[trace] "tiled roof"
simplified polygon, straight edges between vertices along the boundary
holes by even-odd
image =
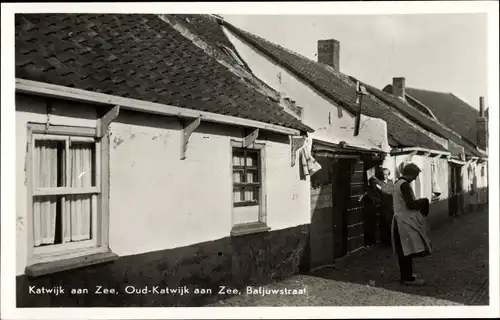
[[[357,96],[355,83],[348,77],[323,64],[318,63],[299,54],[280,46],[270,42],[260,37],[240,29],[226,22],[222,22],[226,27],[257,49],[288,70],[303,81],[307,83],[345,109],[352,114],[356,113],[357,107],[356,101]],[[363,101],[363,108],[362,113],[368,116],[382,119],[386,121],[389,135],[389,144],[394,147],[424,147],[435,150],[444,150],[444,148],[418,129],[414,128],[410,124],[394,113],[394,109],[379,100],[371,96]]]
[[[476,149],[475,145],[465,139],[455,130],[446,126],[446,122],[441,120],[443,115],[439,116],[434,112],[434,109],[430,108],[425,102],[416,97],[416,99],[430,109],[436,117],[437,121],[429,116],[416,109],[406,102],[391,94],[392,92],[392,85],[387,85],[384,90],[374,94],[387,103],[393,106],[408,117],[429,131],[442,137],[450,140],[459,145],[464,147],[466,154],[480,157],[484,155]]]
[[[477,141],[477,131],[476,120],[479,115],[479,111],[474,108],[451,93],[438,92],[426,90],[410,88],[406,88],[406,93],[420,101],[432,111],[438,120],[462,136],[466,138],[475,145]]]
[[[156,15],[128,14],[16,14],[15,19],[15,63],[16,77],[36,81],[153,102],[250,119],[305,131],[312,131],[274,102],[247,83]],[[207,41],[224,42],[222,30],[219,34],[213,31]]]

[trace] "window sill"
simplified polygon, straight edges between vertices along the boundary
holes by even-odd
[[[237,225],[232,228],[231,232],[231,236],[240,236],[250,234],[265,232],[270,231],[268,230],[272,229],[265,224],[261,222],[255,222],[257,223],[252,223]]]
[[[25,270],[25,274],[30,277],[36,277],[44,275],[56,273],[72,269],[75,269],[85,267],[92,265],[100,264],[110,262],[117,260],[120,257],[110,251],[107,252],[99,253],[95,254],[67,259],[35,264],[30,266],[27,266]]]

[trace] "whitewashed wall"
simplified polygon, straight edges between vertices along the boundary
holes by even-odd
[[[185,160],[180,160],[180,124],[171,118],[123,112],[110,127],[110,223],[109,240],[111,250],[119,255],[129,255],[190,245],[201,242],[214,240],[229,236],[232,224],[232,206],[231,139],[241,137],[241,131],[228,126],[203,124],[191,135]],[[290,147],[287,136],[281,140],[265,141],[266,147],[265,152],[267,203],[267,224],[274,230],[310,223],[310,199],[309,179],[300,180],[298,165],[290,167]],[[17,237],[17,275],[22,274],[26,265],[27,252],[26,214],[27,192],[25,181],[26,122],[46,123],[46,107],[42,99],[16,95],[16,153],[18,165],[16,169]],[[58,115],[50,115],[50,124],[96,127],[96,115],[93,107],[62,102],[53,104]]]
[[[255,76],[277,91],[282,93],[296,101],[297,105],[304,109],[302,121],[307,125],[316,130],[312,135],[314,138],[334,143],[344,141],[350,145],[365,148],[373,148],[390,151],[387,140],[387,127],[384,120],[362,116],[359,136],[353,137],[354,121],[354,116],[344,111],[339,112],[339,108],[334,102],[327,98],[283,68],[272,61],[224,27],[225,33],[243,59],[249,66]]]

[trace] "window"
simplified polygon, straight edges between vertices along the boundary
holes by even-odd
[[[261,184],[260,181],[260,151],[256,150],[250,150],[235,148],[233,148],[233,185],[234,207],[250,207],[259,205],[259,196]]]
[[[101,252],[107,249],[105,245],[107,241],[102,222],[104,215],[103,197],[101,175],[102,158],[102,142],[95,138],[96,129],[92,128],[59,127],[48,132],[44,125],[30,124],[28,136],[30,140],[29,155],[28,185],[29,199],[29,243],[30,249],[29,264],[41,263],[71,258]],[[101,140],[106,140],[107,146],[107,137]]]
[[[264,157],[263,144],[254,144],[253,147],[246,148],[242,148],[241,143],[232,141],[232,161],[233,207],[233,229],[232,234],[256,232],[266,228],[265,205],[265,201],[266,197],[264,192],[263,175],[264,175],[263,162]]]

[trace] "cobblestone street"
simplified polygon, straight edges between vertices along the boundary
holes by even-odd
[[[365,305],[376,306],[470,305],[489,305],[488,266],[488,211],[468,213],[452,219],[444,225],[432,231],[434,252],[431,256],[415,260],[415,272],[428,281],[425,287],[412,287],[402,286],[399,282],[399,273],[396,260],[392,253],[392,248],[384,247],[373,247],[353,254],[338,260],[335,266],[318,270],[307,275],[296,275],[281,282],[263,287],[269,289],[306,289],[306,294],[288,295],[271,294],[267,295],[237,295],[210,306],[361,306]]]

